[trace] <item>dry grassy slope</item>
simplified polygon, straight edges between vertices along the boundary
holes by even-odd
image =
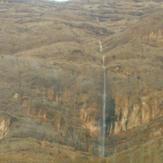
[[[162,163],[162,142],[161,138],[163,133],[162,128],[162,91],[163,87],[162,78],[162,12],[161,8],[162,3],[158,2],[115,1],[80,1],[77,3],[71,2],[65,6],[50,3],[43,1],[10,1],[1,5],[0,6],[0,49],[0,137],[3,138],[0,145],[1,149],[1,162],[12,160],[16,162],[21,161],[31,162],[35,160],[46,162],[80,162],[94,162],[94,158],[87,153],[98,155],[99,125],[101,119],[102,97],[102,83],[101,54],[99,54],[99,40],[102,40],[104,50],[103,52],[107,57],[108,72],[107,103],[107,115],[108,135],[107,150],[110,155],[117,151],[116,156],[112,155],[110,162],[125,162],[129,161],[136,162],[135,155],[140,158],[139,162],[145,163],[149,163],[149,159],[154,162]],[[130,149],[132,158],[128,158],[129,154],[125,149]],[[147,151],[143,149],[145,145],[150,149]],[[148,141],[155,143],[152,145],[148,144]],[[151,158],[150,153],[154,153]],[[34,151],[38,154],[33,155]],[[124,151],[124,155],[120,153]]]
[[[110,83],[114,98],[119,104],[116,108],[118,118],[121,122],[117,122],[120,128],[117,130],[125,130],[150,121],[150,120],[162,115],[162,99],[163,91],[162,60],[163,36],[163,23],[162,18],[163,14],[162,11],[157,11],[159,12],[153,13],[150,17],[148,16],[144,17],[140,22],[135,25],[130,27],[127,31],[115,37],[110,38],[105,40],[103,45],[104,47],[104,54],[107,56],[106,63],[108,66],[108,75]]]
[[[111,88],[112,95],[116,105],[115,108],[115,113],[111,113],[116,117],[116,120],[112,120],[111,135],[108,139],[108,147],[117,146],[116,149],[119,148],[120,150],[124,148],[129,148],[133,142],[136,144],[140,144],[145,141],[152,139],[158,136],[162,136],[162,128],[161,126],[162,122],[160,121],[158,126],[150,127],[150,123],[154,124],[159,118],[162,119],[163,111],[162,113],[163,85],[162,66],[163,64],[162,59],[163,37],[163,31],[162,10],[158,10],[158,11],[147,16],[142,17],[140,21],[134,25],[130,26],[130,28],[125,32],[119,34],[115,37],[108,38],[103,41],[104,53],[107,56],[106,63],[108,66],[108,80],[109,82],[108,87]],[[155,130],[150,131],[150,128],[155,128]],[[138,129],[135,133],[134,128]],[[140,127],[146,126],[145,129]],[[135,134],[139,132],[139,136]],[[147,133],[145,135],[142,133]]]

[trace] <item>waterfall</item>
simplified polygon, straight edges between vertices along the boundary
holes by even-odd
[[[103,55],[102,58],[102,64],[103,80],[102,78],[103,82],[103,86],[102,101],[102,119],[101,130],[100,141],[99,154],[101,157],[105,157],[105,147],[106,139],[105,141],[106,133],[106,72],[105,59],[105,55]],[[102,42],[103,41],[99,40],[99,52],[102,53],[103,51],[103,47]]]
[[[106,128],[106,70],[105,61],[105,57],[104,55],[102,60],[103,76],[103,90],[102,105],[102,132],[101,130],[102,134],[100,135],[102,135],[101,139],[102,143],[101,146],[102,144],[101,151],[101,156],[104,157],[105,155],[105,144]]]

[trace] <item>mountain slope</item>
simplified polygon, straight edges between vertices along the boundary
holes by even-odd
[[[0,161],[3,162],[42,162],[99,162],[103,161],[121,163],[136,163],[136,161],[140,163],[162,163],[162,159],[163,111],[163,78],[162,74],[163,62],[162,54],[163,44],[163,39],[162,2],[156,1],[101,1],[97,0],[81,1],[71,1],[66,4],[51,3],[46,1],[17,1],[15,0],[1,3],[0,10],[0,20],[1,24],[0,31],[0,140]],[[99,158],[99,148],[101,148],[101,141],[100,137],[102,117],[103,74],[102,63],[102,54],[106,57],[107,75],[106,130],[106,159]]]

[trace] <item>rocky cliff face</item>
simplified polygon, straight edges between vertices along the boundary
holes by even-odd
[[[7,134],[8,133],[11,122],[9,118],[5,117],[0,117],[0,139],[3,139]]]
[[[116,111],[117,121],[115,122],[115,126],[113,132],[113,133],[118,134],[119,132],[126,131],[133,128],[137,127],[143,124],[149,123],[149,122],[162,116],[162,111],[161,107],[162,103],[161,96],[162,98],[162,92],[158,92],[154,94],[154,92],[152,92],[152,94],[145,95],[143,96],[138,98],[137,101],[132,102],[132,104],[130,104],[131,101],[129,97],[116,97],[115,103],[117,104],[116,107]]]
[[[162,2],[156,1],[101,1],[97,0],[83,1],[71,1],[66,4],[51,3],[46,1],[31,1],[25,2],[13,1],[3,2],[0,8],[0,20],[1,24],[0,31],[0,135],[1,142],[0,143],[1,150],[0,157],[2,161],[17,160],[28,160],[28,162],[35,160],[46,162],[54,162],[54,158],[58,162],[83,162],[102,161],[98,157],[101,146],[101,140],[102,114],[103,103],[102,99],[103,93],[103,73],[102,56],[105,56],[106,76],[106,139],[105,148],[108,162],[122,162],[126,163],[130,162],[134,163],[136,157],[140,157],[139,162],[145,163],[162,162],[162,134],[163,98],[162,53],[163,39]],[[33,156],[34,150],[37,154]],[[1,156],[5,152],[5,156]]]

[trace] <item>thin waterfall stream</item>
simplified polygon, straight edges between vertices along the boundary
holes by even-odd
[[[103,97],[102,102],[102,145],[101,156],[105,157],[103,156],[105,156],[105,143],[106,129],[106,71],[105,60],[105,56],[103,56],[102,61],[103,75],[103,95],[102,99]]]
[[[105,157],[105,148],[106,138],[105,140],[106,134],[106,72],[105,59],[105,55],[103,55],[102,58],[102,68],[103,72],[102,70],[103,74],[103,86],[102,101],[102,120],[101,129],[100,144],[100,151],[99,155],[102,157]],[[99,39],[99,50],[101,54],[103,52],[103,48],[102,43]]]

